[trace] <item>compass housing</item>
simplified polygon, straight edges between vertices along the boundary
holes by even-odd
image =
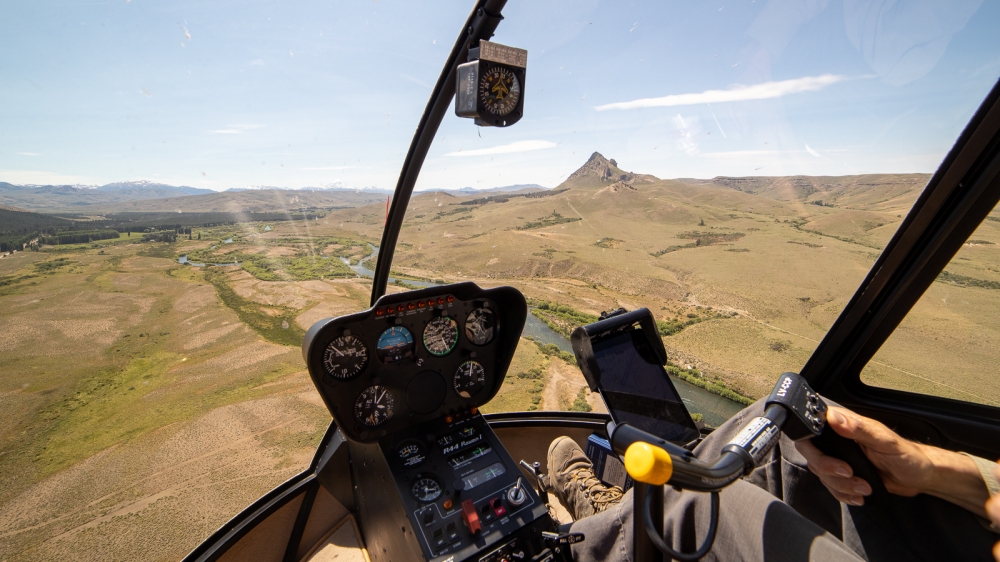
[[[456,116],[475,119],[478,126],[508,127],[519,121],[523,114],[527,50],[520,49],[482,40],[479,46],[469,49],[469,62],[457,67],[455,110]]]

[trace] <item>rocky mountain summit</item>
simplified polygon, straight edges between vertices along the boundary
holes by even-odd
[[[606,158],[598,152],[594,152],[583,166],[569,176],[568,180],[595,180],[605,183],[623,182],[630,185],[637,183],[651,183],[659,180],[652,175],[627,172],[619,168],[615,160]]]

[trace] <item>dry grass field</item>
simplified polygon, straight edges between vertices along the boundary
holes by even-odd
[[[382,200],[356,209],[333,209],[317,220],[238,224],[199,230],[201,240],[137,244],[122,240],[21,252],[0,261],[0,472],[0,560],[170,560],[183,555],[241,508],[306,466],[330,419],[304,370],[298,343],[314,321],[367,308],[371,285],[342,264],[362,262],[380,238],[385,207]],[[748,397],[763,396],[781,371],[799,370],[858,285],[928,179],[925,175],[861,176],[838,178],[716,178],[712,180],[660,180],[644,175],[615,183],[580,174],[551,192],[456,197],[436,191],[413,196],[392,269],[411,278],[516,286],[530,299],[592,315],[619,307],[648,307],[665,325],[682,326],[663,338],[672,362]],[[862,375],[868,383],[1000,405],[1000,380],[992,374],[1000,344],[1000,220],[987,220]],[[500,393],[483,411],[602,408],[574,365],[523,337]],[[238,258],[244,266],[199,268],[176,263],[180,255],[220,262]],[[290,194],[244,196],[266,211],[293,202]],[[217,197],[209,205],[230,209]]]
[[[240,321],[196,268],[176,264],[172,247],[170,258],[148,257],[149,243],[97,250],[19,253],[0,261],[0,276],[22,280],[4,287],[0,317],[0,450],[0,560],[89,560],[178,559],[244,506],[306,466],[330,418],[312,386],[297,347],[272,343]],[[244,271],[227,272],[230,285],[262,305],[289,304],[302,316],[340,314],[364,307],[371,285],[354,280],[277,283],[262,289]]]

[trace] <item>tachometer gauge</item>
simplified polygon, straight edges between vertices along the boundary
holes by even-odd
[[[385,364],[395,363],[414,356],[414,342],[412,334],[409,329],[401,326],[394,326],[385,330],[380,336],[377,342],[377,354],[380,360]]]
[[[477,308],[470,313],[466,319],[465,332],[468,339],[473,343],[477,345],[486,345],[492,341],[495,333],[496,323],[496,318],[494,313],[490,310],[486,308]]]
[[[500,66],[492,66],[486,68],[479,79],[479,97],[484,108],[490,113],[502,117],[511,113],[517,106],[521,91],[520,84],[517,77],[510,69]]]
[[[426,448],[422,443],[416,440],[408,440],[397,446],[396,451],[397,460],[404,468],[410,468],[418,466],[426,460]]]
[[[455,374],[453,380],[454,389],[457,394],[463,398],[471,398],[481,391],[485,382],[485,370],[483,366],[476,361],[467,361],[460,365]]]
[[[454,349],[458,339],[458,328],[457,323],[454,319],[444,316],[432,319],[426,326],[423,333],[423,343],[427,350],[432,354],[438,356],[443,356],[448,354]]]
[[[352,335],[345,335],[335,339],[328,344],[323,356],[323,364],[327,372],[331,377],[342,380],[347,380],[359,375],[368,363],[368,350],[360,339]]]
[[[441,484],[434,478],[430,476],[421,476],[414,481],[411,487],[411,494],[417,501],[425,503],[433,502],[441,496],[442,492]]]
[[[394,398],[389,389],[381,385],[373,385],[362,391],[355,400],[354,407],[354,415],[357,422],[372,428],[380,426],[392,418],[394,411]]]

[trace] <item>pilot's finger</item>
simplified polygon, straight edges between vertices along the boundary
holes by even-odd
[[[1000,495],[995,495],[986,502],[986,511],[988,516],[994,524],[1000,526]]]
[[[803,457],[807,460],[808,468],[815,474],[819,476],[826,475],[848,478],[853,475],[853,470],[849,464],[839,459],[824,454],[809,440],[804,440],[795,443],[796,448]]]
[[[870,485],[864,480],[857,477],[847,478],[825,475],[817,475],[823,484],[835,495],[839,494],[843,496],[869,496],[872,492]]]
[[[827,413],[827,423],[835,432],[843,437],[856,441],[860,445],[880,451],[889,451],[901,448],[902,439],[894,432],[880,422],[857,414],[847,409],[831,406]]]

